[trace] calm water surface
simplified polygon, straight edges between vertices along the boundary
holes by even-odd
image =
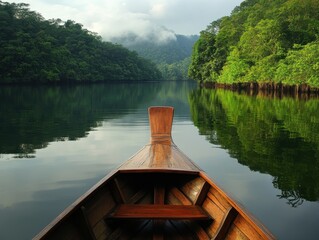
[[[96,182],[131,156],[149,141],[149,132],[147,107],[153,105],[170,105],[175,107],[175,115],[173,129],[173,138],[176,145],[210,175],[214,181],[258,218],[280,239],[317,239],[319,232],[319,99],[304,100],[289,98],[278,99],[260,96],[248,96],[221,90],[200,90],[192,83],[180,83],[168,82],[164,83],[132,84],[112,84],[68,87],[1,87],[0,92],[0,239],[30,239],[53,219],[66,207],[87,190]]]

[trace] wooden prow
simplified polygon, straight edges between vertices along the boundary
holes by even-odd
[[[146,172],[179,173],[198,174],[201,170],[186,156],[181,152],[173,142],[171,135],[174,110],[174,107],[151,107],[148,109],[151,134],[150,144],[145,145],[144,148],[132,157],[119,168],[119,172]]]
[[[172,140],[171,139],[171,134],[174,111],[174,107],[168,107],[164,106],[166,107],[150,107],[148,110],[149,114],[149,118],[151,133],[151,143],[155,143],[157,142],[171,144]]]

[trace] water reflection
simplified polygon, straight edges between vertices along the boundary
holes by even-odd
[[[169,83],[125,84],[114,84],[62,87],[17,87],[7,86],[0,89],[0,239],[30,239],[40,230],[99,179],[122,163],[149,141],[148,117],[146,109],[151,105],[171,105],[175,107],[173,130],[174,143],[210,175],[218,184],[242,203],[281,239],[315,239],[319,235],[317,226],[319,206],[317,202],[318,196],[318,119],[318,100],[300,101],[289,98],[280,100],[257,97],[248,97],[227,92],[213,92],[209,90],[194,91],[196,83]],[[289,199],[295,205],[300,207],[293,208],[286,203]]]
[[[289,98],[281,99],[257,96],[249,96],[223,90],[211,90],[199,89],[193,91],[190,97],[191,112],[194,123],[199,129],[201,134],[205,135],[210,142],[219,145],[228,150],[230,155],[237,159],[239,163],[248,166],[251,170],[269,174],[273,176],[273,185],[282,191],[278,197],[286,199],[289,205],[296,207],[302,204],[304,200],[313,201],[319,201],[319,106],[319,99],[304,100]]]
[[[178,83],[168,82],[169,83],[121,84],[107,84],[72,86],[51,86],[33,87],[1,86],[0,92],[0,239],[30,239],[63,210],[90,187],[109,172],[121,164],[145,144],[149,139],[147,107],[151,105],[173,105],[176,109],[176,116],[175,121],[182,122],[190,116],[187,96],[191,87],[196,87],[195,83],[182,82]]]
[[[99,176],[91,179],[78,180],[66,183],[59,183],[60,187],[56,189],[41,190],[34,192],[32,200],[28,200],[20,199],[20,201],[6,207],[0,207],[0,218],[0,227],[1,225],[0,239],[30,239],[48,223],[60,212],[64,210],[66,201],[70,203],[74,200],[74,196],[83,194],[84,191],[98,181],[103,176]],[[17,226],[19,227],[19,231],[17,231]]]
[[[116,119],[124,116],[128,114],[128,109],[132,112],[142,105],[146,106],[153,100],[155,96],[162,96],[170,105],[169,98],[174,97],[175,104],[179,96],[175,96],[176,92],[181,93],[184,98],[184,92],[187,87],[187,83],[177,84],[168,84],[151,83],[147,84],[108,84],[81,86],[63,87],[2,87],[0,90],[0,154],[15,154],[15,157],[24,158],[34,157],[35,149],[39,149],[47,147],[49,142],[58,141],[75,140],[87,136],[89,131],[101,125],[103,121],[110,119]],[[181,112],[188,106],[184,99],[177,108]],[[175,88],[181,88],[178,92]]]

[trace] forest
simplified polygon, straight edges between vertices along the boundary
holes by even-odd
[[[200,33],[200,37],[193,47],[192,59],[188,72],[190,77],[202,83],[209,83],[222,86],[243,86],[272,89],[281,89],[285,87],[293,87],[299,91],[307,91],[318,90],[319,86],[319,0],[278,0],[274,1],[260,0],[245,0],[233,10],[230,16],[223,17],[211,23]]]
[[[135,52],[129,50],[118,44],[102,41],[101,37],[95,33],[84,29],[82,25],[71,20],[63,21],[60,19],[54,19],[46,20],[38,13],[30,10],[28,4],[22,3],[17,4],[0,1],[0,84],[22,83],[72,83],[112,81],[148,81],[158,80],[162,78],[161,74],[154,63],[141,57]]]

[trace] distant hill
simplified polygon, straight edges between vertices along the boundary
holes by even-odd
[[[192,47],[199,37],[199,36],[195,35],[189,36],[179,35],[175,35],[177,40],[171,40],[164,42],[160,43],[146,40],[142,41],[138,41],[134,36],[127,37],[114,39],[113,41],[117,42],[121,44],[131,50],[135,51],[143,57],[151,60],[155,63],[164,63],[171,64],[183,60],[188,57],[192,55]]]
[[[188,79],[187,74],[188,67],[190,63],[190,58],[192,51],[193,46],[200,36],[194,35],[188,36],[175,34],[176,38],[174,39],[163,42],[159,42],[152,40],[138,40],[137,36],[133,36],[133,35],[115,39],[111,41],[121,44],[129,49],[137,52],[141,56],[152,61],[157,64],[162,73],[164,79],[171,80],[183,80]]]
[[[49,83],[92,82],[115,81],[140,81],[157,80],[161,79],[161,74],[154,63],[138,56],[136,52],[130,51],[122,46],[103,41],[101,37],[83,28],[81,24],[68,20],[65,22],[59,19],[46,20],[39,14],[33,11],[29,10],[29,5],[22,3],[17,4],[4,2],[0,1],[0,83]]]

